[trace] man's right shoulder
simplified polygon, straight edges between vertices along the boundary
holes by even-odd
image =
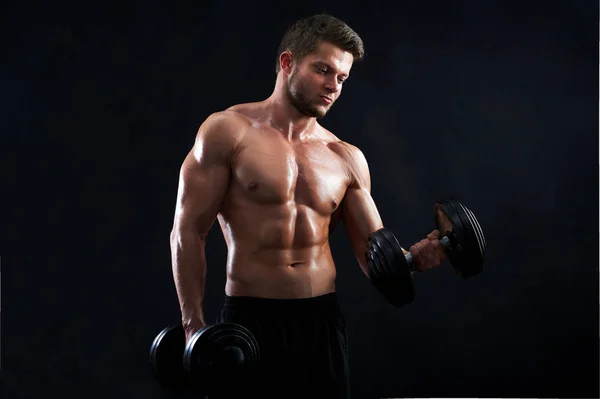
[[[204,144],[217,145],[234,145],[239,142],[249,126],[248,120],[241,114],[232,110],[228,109],[226,110],[218,111],[211,114],[203,121],[198,130],[196,137],[196,142],[200,141]]]
[[[232,135],[237,133],[241,130],[243,130],[249,125],[247,119],[243,117],[243,115],[230,109],[218,111],[211,114],[206,118],[199,128],[199,132],[223,134]]]

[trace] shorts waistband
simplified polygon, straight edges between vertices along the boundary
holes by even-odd
[[[223,307],[226,309],[233,308],[251,308],[256,310],[275,311],[290,311],[299,310],[301,311],[314,309],[319,310],[339,310],[339,304],[338,297],[336,292],[332,292],[314,297],[285,299],[279,298],[270,298],[247,296],[233,296],[225,295]]]

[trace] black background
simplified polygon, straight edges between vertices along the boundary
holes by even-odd
[[[179,321],[179,308],[171,274],[169,242],[179,167],[205,117],[236,103],[265,99],[273,90],[276,49],[286,27],[296,19],[324,11],[345,20],[364,38],[367,55],[363,63],[355,65],[340,100],[322,123],[341,138],[361,148],[370,164],[374,196],[386,225],[394,230],[405,248],[433,229],[432,204],[449,194],[460,199],[476,214],[487,236],[488,250],[484,274],[467,281],[456,278],[450,265],[416,277],[417,299],[411,306],[397,311],[383,302],[360,271],[341,226],[331,238],[338,269],[338,292],[349,323],[353,394],[355,398],[396,397],[598,397],[598,81],[597,2],[414,1],[393,3],[371,2],[121,2],[114,6],[64,1],[3,5],[2,51],[4,196],[2,248],[2,396],[6,399],[51,396],[165,398],[175,396],[160,390],[150,375],[147,359],[150,342],[162,327]],[[216,225],[208,238],[207,318],[214,319],[223,300],[225,245]]]

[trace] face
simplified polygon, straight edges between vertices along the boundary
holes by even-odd
[[[288,98],[294,107],[306,116],[320,118],[324,117],[340,95],[344,81],[348,78],[353,61],[353,55],[329,43],[322,42],[315,52],[304,57],[299,63],[291,65],[291,71],[288,78],[287,91]]]

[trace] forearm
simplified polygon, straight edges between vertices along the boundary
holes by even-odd
[[[204,300],[206,272],[205,239],[196,231],[182,230],[174,230],[171,235],[171,245],[172,267],[173,275],[180,306],[182,317],[182,325],[186,331],[195,331],[205,325],[204,312]]]

